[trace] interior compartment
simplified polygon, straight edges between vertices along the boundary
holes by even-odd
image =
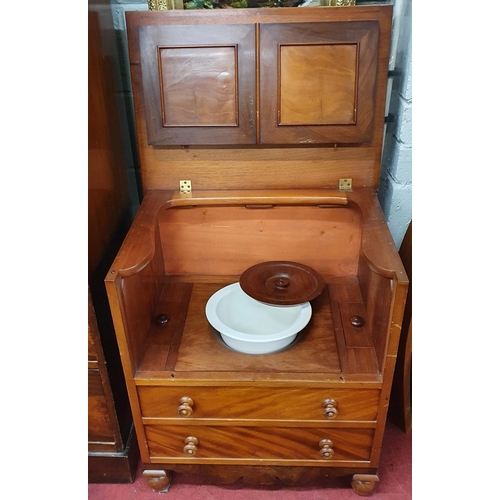
[[[175,206],[158,193],[141,209],[122,254],[122,269],[109,271],[114,280],[119,279],[119,291],[132,370],[137,378],[195,378],[197,373],[210,377],[234,377],[238,371],[238,379],[276,373],[292,378],[306,375],[311,378],[327,373],[335,380],[381,380],[384,356],[387,349],[390,306],[394,298],[393,271],[387,271],[368,256],[375,255],[380,261],[386,251],[378,255],[376,241],[370,237],[370,227],[364,215],[366,208],[354,201],[343,204],[323,204],[323,197],[319,197],[316,204],[291,202],[284,197],[272,204],[247,204],[239,204],[233,201],[229,204],[186,199]],[[204,308],[211,295],[228,284],[238,282],[240,274],[256,263],[274,261],[295,261],[308,266],[320,274],[327,285],[320,296],[311,301],[313,312],[311,321],[290,345],[282,351],[257,357],[233,351],[221,341],[220,334],[208,323]],[[168,316],[168,322],[162,324],[157,319],[162,315]],[[353,317],[361,318],[362,325],[353,325]]]

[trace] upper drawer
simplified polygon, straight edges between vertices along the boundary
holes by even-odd
[[[379,389],[309,389],[305,388],[295,389],[243,387],[145,387],[137,387],[143,417],[162,418],[202,418],[225,419],[230,418],[251,419],[341,421],[376,421],[380,394]]]

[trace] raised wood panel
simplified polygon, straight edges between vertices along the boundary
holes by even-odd
[[[143,26],[139,28],[142,82],[144,90],[144,97],[148,144],[154,145],[235,144],[252,144],[256,142],[255,123],[255,25],[204,25],[200,26]],[[141,91],[135,87],[135,95]]]
[[[277,388],[273,389],[249,387],[228,388],[224,387],[189,387],[138,387],[138,391],[143,417],[177,419],[181,418],[178,413],[181,398],[187,396],[193,400],[192,412],[188,419],[234,419],[313,420],[327,422],[336,422],[349,420],[366,421],[376,421],[380,391],[375,389],[344,390],[331,388],[317,389],[294,388],[290,389]],[[336,399],[338,414],[335,419],[329,419],[323,413],[325,399]]]
[[[238,126],[238,118],[237,52],[235,47],[214,47],[166,48],[160,48],[160,78],[162,105],[163,127],[181,126]]]
[[[379,30],[378,22],[345,22],[271,24],[260,26],[260,144],[362,143],[371,141],[374,120]]]
[[[355,124],[356,98],[357,44],[325,44],[289,45],[284,44],[280,46],[279,73],[279,92],[278,125],[312,125]]]
[[[263,460],[315,460],[330,463],[341,461],[369,461],[374,429],[340,429],[328,428],[262,427],[254,428],[250,427],[184,426],[169,426],[149,425],[145,427],[151,457],[166,457],[185,458],[196,463],[196,460],[221,458]],[[334,455],[332,459],[326,461],[320,454],[320,442],[324,439],[330,439],[333,444]],[[191,457],[184,452],[185,441],[188,436],[195,436],[199,442],[196,455]]]

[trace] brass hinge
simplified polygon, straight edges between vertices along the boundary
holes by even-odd
[[[353,184],[352,179],[352,178],[346,178],[342,179],[339,179],[339,190],[342,191],[352,191]]]
[[[187,194],[191,193],[192,190],[191,185],[191,181],[189,180],[180,180],[179,183],[180,189],[180,193],[183,194]]]

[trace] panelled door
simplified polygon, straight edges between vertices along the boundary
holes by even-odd
[[[139,28],[140,47],[144,95],[149,97],[145,100],[148,144],[152,145],[243,144],[256,144],[255,116],[256,112],[256,86],[255,25],[221,25],[196,25],[144,26]]]
[[[340,22],[268,24],[260,26],[260,144],[307,143],[355,143],[370,142],[373,125],[379,27],[376,21],[346,21]]]

